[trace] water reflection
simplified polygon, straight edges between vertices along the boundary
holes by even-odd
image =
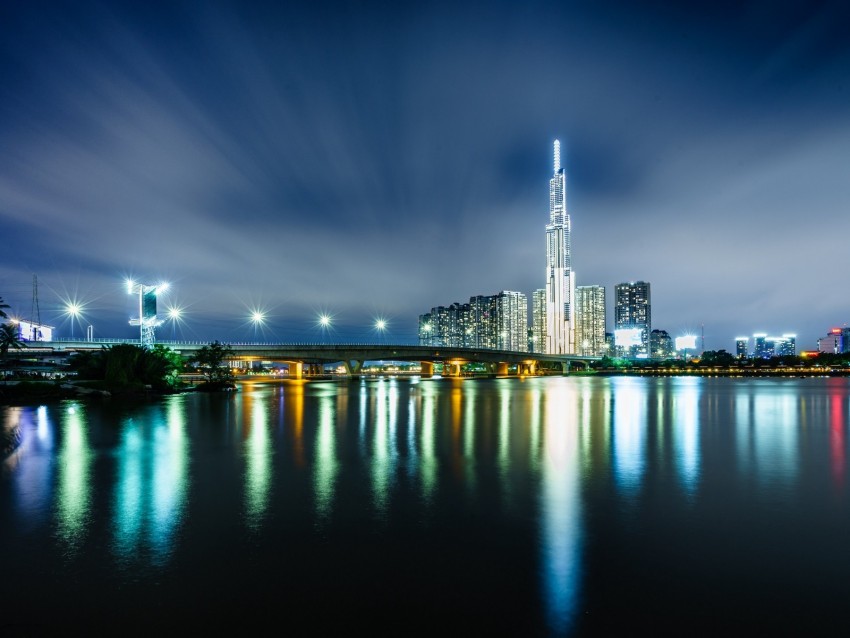
[[[3,462],[6,467],[15,469],[13,475],[15,483],[16,505],[18,512],[24,520],[24,528],[34,527],[47,521],[51,515],[52,481],[54,469],[53,458],[55,442],[55,430],[46,406],[40,406],[36,408],[20,407],[9,407],[3,417],[3,431],[4,441],[11,445],[19,445]]]
[[[687,494],[693,496],[697,486],[699,470],[699,403],[701,379],[682,379],[677,385],[672,401],[673,423],[673,438],[675,449],[675,457],[678,474]]]
[[[246,419],[247,433],[245,448],[246,473],[245,478],[245,500],[246,524],[253,530],[259,529],[267,510],[272,479],[272,457],[268,403],[269,393],[254,389],[244,394],[250,417]]]
[[[397,459],[396,437],[398,392],[395,380],[378,379],[376,387],[373,404],[374,425],[371,468],[371,473],[374,507],[378,518],[382,520],[386,518],[391,486],[394,476]]]
[[[547,393],[545,408],[544,438],[545,456],[543,467],[541,503],[542,507],[543,583],[548,624],[556,635],[564,635],[574,622],[580,578],[581,555],[580,546],[581,526],[578,435],[577,395],[573,384],[561,383],[556,391]]]
[[[88,441],[84,413],[82,407],[76,403],[70,403],[61,414],[62,442],[59,454],[58,487],[56,495],[57,532],[68,554],[76,553],[82,544],[89,519],[89,511],[91,504],[91,490],[89,478],[93,455]]]
[[[153,472],[152,517],[150,533],[150,540],[155,557],[159,560],[164,559],[172,550],[176,530],[183,517],[189,484],[189,444],[186,433],[184,397],[176,396],[169,398],[166,408],[166,423],[154,430],[155,449],[156,451]]]
[[[435,449],[435,427],[437,404],[434,387],[428,383],[423,389],[422,412],[420,420],[422,424],[420,445],[421,451],[421,457],[419,465],[422,494],[425,502],[431,504],[434,492],[438,467],[438,461]]]
[[[123,562],[141,559],[143,550],[149,552],[152,564],[159,565],[168,560],[175,550],[176,532],[184,516],[189,486],[189,442],[186,431],[184,396],[169,397],[165,405],[165,416],[160,409],[127,418],[122,423],[117,453],[117,478],[115,484],[113,531],[114,530],[113,550]]]
[[[50,585],[53,573],[86,589],[79,595],[96,601],[104,582],[128,584],[137,593],[152,591],[144,608],[154,608],[157,594],[183,581],[218,600],[238,589],[258,598],[256,610],[272,608],[278,592],[299,590],[300,601],[360,604],[358,586],[327,588],[328,574],[342,574],[337,583],[368,584],[366,596],[410,587],[434,600],[435,615],[457,603],[457,592],[478,588],[463,604],[478,612],[479,604],[526,614],[514,635],[535,635],[543,623],[556,635],[605,633],[587,617],[600,611],[658,611],[668,599],[698,616],[705,609],[668,576],[686,574],[700,601],[712,598],[725,574],[733,573],[749,591],[773,587],[785,556],[799,569],[808,569],[806,586],[825,575],[834,584],[846,558],[840,545],[847,532],[847,435],[850,399],[847,380],[775,380],[575,378],[404,381],[385,379],[327,383],[284,381],[277,385],[247,384],[231,397],[190,395],[126,405],[107,402],[35,409],[2,407],[3,425],[22,431],[22,446],[0,471],[0,557],[16,577],[33,573]],[[209,585],[211,563],[228,575]],[[617,606],[625,591],[638,601]],[[185,594],[194,610],[206,603]],[[42,585],[32,576],[28,594]],[[232,594],[243,606],[255,601]],[[444,588],[448,576],[458,587]]]
[[[798,399],[795,393],[786,391],[782,385],[765,385],[752,394],[752,386],[746,386],[736,398],[737,452],[741,469],[752,475],[760,486],[788,486],[795,480],[798,468],[798,428],[799,424]]]
[[[845,394],[843,384],[836,383],[836,379],[831,379],[828,388],[830,444],[830,455],[832,472],[834,484],[839,493],[843,492],[846,472],[846,449],[847,445],[846,432],[848,425],[847,398]]]
[[[614,410],[612,446],[615,479],[625,494],[633,495],[640,487],[646,462],[646,437],[647,431],[646,408],[647,394],[644,380],[636,378],[621,378],[613,381],[613,394]]]
[[[319,416],[318,433],[317,432],[314,471],[314,489],[317,515],[320,522],[325,522],[330,517],[333,502],[335,482],[339,466],[336,456],[336,443],[335,436],[336,408],[333,395],[326,391],[319,398],[318,412]]]

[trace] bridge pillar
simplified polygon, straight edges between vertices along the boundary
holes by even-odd
[[[290,379],[294,379],[301,380],[303,377],[303,362],[288,362],[289,376]]]
[[[525,362],[518,365],[518,374],[525,375],[535,375],[537,368],[537,362]]]
[[[356,377],[360,375],[362,368],[363,364],[363,360],[350,360],[346,359],[343,362],[348,377]]]
[[[432,377],[434,373],[434,363],[430,361],[420,361],[421,373],[421,377]]]
[[[496,364],[497,372],[497,376],[508,376],[508,362],[499,362]]]

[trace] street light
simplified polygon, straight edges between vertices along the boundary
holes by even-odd
[[[172,325],[172,341],[176,340],[176,325],[180,320],[182,313],[182,309],[178,307],[169,307],[167,313],[168,319]]]
[[[323,344],[325,340],[328,332],[331,327],[332,321],[332,317],[325,313],[319,315],[317,323],[321,331],[321,337]]]
[[[257,331],[258,327],[262,327],[265,322],[266,314],[262,311],[258,309],[251,311],[250,320],[254,327],[254,338],[257,339]]]
[[[386,320],[382,318],[378,318],[375,322],[375,328],[381,336],[381,341],[384,341],[385,332],[387,328],[387,324]]]
[[[73,333],[74,323],[75,321],[81,313],[82,309],[80,305],[74,302],[73,302],[66,305],[66,312],[69,316],[71,321],[71,339],[73,340],[74,336]]]

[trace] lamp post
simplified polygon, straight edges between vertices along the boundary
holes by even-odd
[[[331,317],[326,314],[321,314],[318,320],[318,324],[321,330],[322,336],[322,342],[324,343],[326,338],[327,332],[331,325]]]
[[[378,318],[375,322],[375,328],[379,333],[381,337],[380,341],[383,343],[385,342],[385,333],[387,326],[387,322],[382,318]]]
[[[254,327],[254,338],[256,341],[257,335],[257,331],[258,327],[262,326],[265,320],[265,315],[262,311],[256,310],[251,313],[251,321]]]
[[[168,318],[172,325],[172,341],[176,341],[176,323],[180,320],[182,312],[180,308],[173,307],[168,309]]]
[[[69,315],[71,323],[71,338],[73,341],[74,335],[74,324],[81,312],[81,307],[76,303],[69,303],[66,307],[66,313]]]

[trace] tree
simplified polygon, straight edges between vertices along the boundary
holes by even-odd
[[[24,348],[25,344],[19,339],[18,331],[15,325],[10,323],[0,324],[0,357],[5,361],[10,348],[18,350]],[[5,372],[4,377],[5,380]]]
[[[135,385],[149,385],[153,388],[163,390],[179,384],[178,374],[182,367],[183,362],[179,354],[159,344],[149,350],[134,344],[119,344],[94,353],[81,353],[73,356],[71,365],[81,379],[105,381],[112,388],[124,388]]]
[[[702,366],[725,367],[730,367],[736,364],[737,360],[732,354],[727,352],[725,349],[715,351],[709,350],[703,352],[700,358],[700,363]]]
[[[204,346],[195,354],[194,361],[207,379],[209,383],[222,383],[231,379],[233,375],[231,369],[227,366],[223,364],[225,359],[233,356],[233,349],[228,345],[222,344],[217,340],[208,345]]]
[[[4,311],[5,308],[10,308],[10,306],[3,301],[2,297],[0,297],[0,318],[7,318],[7,314]]]

